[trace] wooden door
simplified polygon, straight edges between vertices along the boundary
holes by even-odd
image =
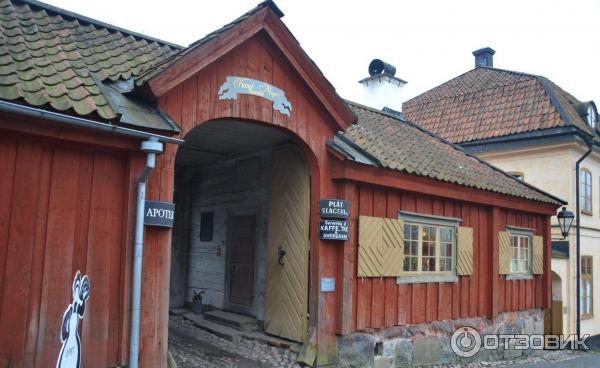
[[[265,328],[267,333],[302,342],[306,338],[308,289],[310,180],[307,167],[301,153],[292,146],[273,150],[270,185],[266,263],[267,270],[266,277]]]
[[[243,215],[241,216],[230,216],[229,221],[230,240],[229,247],[229,303],[248,306],[252,306],[254,294],[254,269],[255,239],[256,219],[255,215]]]

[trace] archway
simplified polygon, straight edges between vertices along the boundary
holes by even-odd
[[[283,130],[250,122],[230,120],[216,120],[201,124],[188,133],[176,156],[174,201],[176,205],[176,219],[173,234],[170,301],[171,307],[191,306],[194,293],[202,293],[204,308],[250,316],[268,333],[297,341],[303,341],[306,335],[309,287],[310,170],[306,154],[293,135]]]

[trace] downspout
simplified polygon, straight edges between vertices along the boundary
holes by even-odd
[[[577,311],[576,312],[577,319],[576,320],[576,332],[578,337],[581,337],[580,330],[581,314],[580,305],[581,301],[580,299],[581,295],[580,284],[580,246],[580,175],[580,163],[592,152],[593,146],[593,142],[586,142],[586,145],[588,145],[588,149],[585,154],[576,161],[576,262],[576,307]]]
[[[146,188],[147,180],[155,166],[156,154],[163,153],[163,144],[159,142],[157,138],[151,137],[150,139],[142,142],[141,147],[141,151],[147,153],[147,158],[146,165],[142,171],[138,180],[136,218],[135,226],[133,272],[132,291],[130,345],[129,368],[138,368],[139,348],[141,301],[142,267],[144,242],[144,219]]]

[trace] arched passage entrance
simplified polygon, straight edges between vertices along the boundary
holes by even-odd
[[[254,317],[267,333],[298,341],[305,340],[308,309],[310,198],[310,170],[303,150],[291,135],[280,129],[243,121],[227,120],[217,120],[204,123],[193,129],[185,137],[185,142],[178,151],[175,163],[175,187],[176,221],[173,235],[170,302],[172,307],[189,306],[195,293],[203,292],[203,303],[208,307]]]

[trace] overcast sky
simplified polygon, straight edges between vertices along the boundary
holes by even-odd
[[[546,76],[582,101],[593,100],[600,104],[600,0],[505,0],[501,1],[467,0],[437,1],[427,0],[379,1],[276,0],[277,4],[285,14],[283,20],[309,55],[317,64],[342,97],[358,101],[362,99],[362,87],[356,82],[368,75],[367,68],[370,60],[377,57],[397,67],[396,76],[408,81],[405,91],[406,99],[419,94],[473,68],[474,62],[471,51],[488,46],[496,50],[494,61],[495,67]],[[54,5],[125,28],[185,46],[233,20],[256,5],[258,0],[217,1],[93,0],[45,0]]]

